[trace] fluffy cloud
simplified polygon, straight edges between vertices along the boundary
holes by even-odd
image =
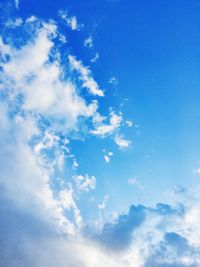
[[[1,90],[0,94],[1,124],[1,167],[0,184],[8,200],[14,202],[17,208],[26,210],[30,209],[41,217],[55,225],[58,230],[67,233],[74,233],[75,229],[80,227],[82,220],[79,208],[76,203],[75,194],[71,184],[64,179],[58,183],[57,175],[65,176],[64,168],[66,159],[72,159],[72,168],[78,168],[78,162],[69,148],[69,140],[71,132],[79,130],[80,123],[90,121],[87,127],[96,128],[93,133],[103,135],[118,128],[123,117],[111,112],[109,119],[110,125],[99,125],[107,118],[98,113],[98,100],[89,100],[80,95],[78,86],[74,81],[74,76],[68,71],[70,67],[78,72],[78,76],[83,83],[82,86],[87,88],[92,95],[103,96],[103,91],[99,89],[97,82],[92,78],[92,72],[73,56],[69,55],[69,62],[60,63],[61,54],[57,46],[60,36],[56,22],[52,21],[44,22],[33,15],[25,20],[18,18],[19,24],[14,26],[20,26],[21,35],[16,38],[16,28],[5,23],[4,28],[10,27],[9,38],[3,34],[0,38],[0,45],[1,51],[0,64]],[[76,175],[76,191],[89,191],[95,189],[97,179],[93,176]],[[72,29],[74,29],[74,19],[61,12],[62,19],[70,20]],[[66,217],[67,212],[73,212],[73,216]],[[93,131],[89,129],[88,134]]]
[[[88,104],[79,94],[75,84],[70,81],[70,77],[64,80],[64,67],[59,60],[59,53],[56,49],[54,40],[58,35],[56,23],[51,22],[45,23],[32,16],[25,23],[23,35],[27,37],[21,40],[18,46],[15,42],[15,31],[12,41],[4,36],[0,39],[1,53],[1,91],[0,95],[1,105],[1,148],[0,163],[1,168],[0,183],[1,190],[5,193],[5,198],[15,204],[17,210],[29,212],[52,226],[59,232],[73,234],[81,226],[82,218],[76,203],[71,185],[63,181],[59,185],[56,179],[56,173],[62,172],[66,158],[69,158],[71,154],[68,147],[68,136],[70,131],[77,129],[79,118],[89,119],[97,110],[97,101],[92,101]],[[79,184],[82,189],[94,188],[96,179],[92,178],[87,178]],[[65,215],[70,211],[74,216],[69,218]],[[78,166],[75,158],[72,164]]]
[[[198,233],[197,225],[199,221],[199,208],[187,204],[183,205],[178,204],[174,206],[159,203],[155,208],[151,208],[143,206],[131,206],[128,212],[119,216],[114,222],[105,224],[99,233],[94,232],[92,234],[93,239],[98,241],[101,245],[107,249],[109,255],[115,255],[119,253],[121,261],[120,266],[132,266],[143,267],[152,266],[169,267],[180,266],[178,267],[188,266],[192,267],[199,266],[200,260],[199,234],[195,238],[195,233]]]
[[[78,85],[74,81],[74,76],[68,71],[70,67],[75,69],[83,82],[83,87],[87,87],[91,95],[103,96],[103,92],[99,88],[92,76],[92,72],[78,60],[69,54],[69,61],[61,63],[61,55],[57,46],[60,36],[56,22],[44,22],[33,15],[25,20],[19,18],[21,35],[18,39],[16,35],[16,28],[5,23],[4,27],[10,27],[10,37],[2,35],[0,39],[1,55],[0,62],[1,90],[0,94],[1,126],[1,166],[0,185],[7,199],[16,205],[16,210],[21,209],[27,211],[31,209],[32,213],[40,217],[48,223],[54,225],[55,229],[64,233],[73,234],[81,227],[82,221],[81,213],[76,203],[76,195],[82,191],[89,191],[95,189],[96,183],[96,177],[87,175],[76,175],[74,180],[76,185],[74,188],[65,178],[59,180],[56,175],[65,176],[65,166],[68,159],[72,160],[72,169],[78,168],[77,160],[69,148],[71,132],[78,132],[81,122],[86,123],[90,120],[89,128],[99,127],[99,123],[106,118],[98,112],[98,100],[89,100],[80,95]],[[119,126],[122,117],[112,113],[109,119],[113,130]]]
[[[108,136],[112,136],[111,137],[118,146],[123,149],[128,148],[132,141],[125,139],[120,133],[120,129],[122,125],[123,121],[123,117],[120,111],[119,115],[118,115],[113,111],[111,111],[108,118],[104,116],[101,116],[97,111],[94,115],[93,117],[94,129],[90,132],[94,135],[102,137]],[[107,158],[113,155],[111,155],[106,155],[107,162],[109,159]]]
[[[79,232],[74,236],[64,236],[56,232],[47,222],[43,221],[43,217],[39,218],[30,213],[24,213],[24,209],[20,212],[15,210],[13,206],[1,199],[1,209],[0,236],[1,244],[6,244],[0,251],[2,265],[7,267],[7,264],[18,266],[48,266],[52,267],[59,266],[66,266],[66,263],[74,267],[83,266],[88,267],[99,266],[123,267],[127,266],[134,267],[145,267],[149,266],[164,267],[170,267],[174,266],[183,267],[195,267],[199,266],[200,260],[199,228],[199,206],[190,205],[188,202],[183,205],[173,205],[159,204],[154,208],[142,206],[131,206],[128,212],[120,215],[113,222],[107,223],[99,230],[87,231],[83,237]],[[68,194],[66,203],[69,203],[70,196]],[[65,203],[65,197],[61,202]],[[5,243],[5,237],[8,238]],[[103,200],[106,201],[107,197]]]
[[[78,96],[75,86],[68,80],[64,81],[60,78],[62,74],[62,68],[57,60],[53,62],[49,62],[54,44],[51,38],[52,34],[56,34],[56,25],[48,25],[39,29],[34,41],[28,42],[25,46],[18,50],[8,45],[2,44],[5,54],[2,56],[9,56],[10,60],[2,64],[3,72],[3,80],[8,86],[12,86],[16,94],[23,94],[24,98],[24,110],[31,111],[35,110],[54,119],[58,118],[63,119],[66,128],[75,125],[79,116],[85,116],[87,117],[92,115],[96,108],[96,103],[91,103],[90,105],[86,105],[84,99]]]

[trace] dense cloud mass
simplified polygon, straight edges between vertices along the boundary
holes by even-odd
[[[158,204],[155,209],[142,206],[132,206],[127,214],[120,215],[113,223],[105,224],[99,232],[93,230],[92,235],[88,228],[83,235],[77,232],[74,236],[56,232],[54,227],[48,222],[43,219],[37,214],[33,215],[32,211],[24,211],[24,209],[15,209],[11,203],[6,199],[1,208],[1,252],[1,266],[84,266],[88,267],[105,265],[106,266],[166,266],[199,266],[200,257],[199,240],[199,208],[182,206],[172,207],[168,205]]]
[[[52,20],[44,21],[33,16],[23,20],[19,18],[11,18],[8,12],[7,19],[3,19],[0,41],[0,141],[0,196],[0,266],[32,267],[60,267],[64,266],[77,267],[83,266],[88,267],[121,267],[125,266],[136,267],[195,267],[200,266],[200,211],[198,199],[189,201],[185,198],[186,192],[182,192],[180,201],[173,205],[159,204],[154,208],[142,206],[131,206],[128,212],[118,215],[116,219],[99,227],[88,226],[84,221],[76,200],[80,197],[81,192],[90,192],[96,188],[96,177],[91,174],[78,174],[72,177],[72,182],[66,179],[58,180],[56,175],[65,173],[65,163],[72,159],[72,168],[78,168],[77,160],[70,149],[70,141],[74,135],[95,136],[99,138],[109,138],[121,148],[126,148],[131,144],[131,140],[126,140],[120,131],[124,121],[123,114],[112,109],[108,111],[107,116],[100,114],[98,97],[103,97],[107,94],[100,88],[89,67],[84,66],[83,62],[69,52],[62,54],[61,46],[68,43],[59,31],[58,22]],[[60,11],[58,17],[64,21],[69,30],[79,31],[84,25],[78,24],[76,16],[70,16],[66,11]],[[109,152],[105,159],[108,164],[113,153]],[[104,208],[105,203],[98,208]],[[20,6],[17,0],[16,7]],[[85,45],[90,47],[90,42]]]

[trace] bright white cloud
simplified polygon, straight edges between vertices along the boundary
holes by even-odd
[[[76,129],[79,117],[86,118],[93,116],[97,108],[97,102],[93,100],[90,104],[86,104],[85,100],[78,95],[75,85],[68,78],[66,81],[62,79],[63,69],[56,55],[54,58],[51,50],[55,48],[54,39],[57,35],[57,28],[55,23],[45,23],[41,22],[34,25],[36,33],[19,48],[4,42],[2,37],[0,43],[2,53],[1,70],[1,93],[6,92],[6,97],[1,97],[1,139],[2,153],[0,159],[1,165],[0,186],[5,192],[7,198],[14,203],[17,209],[27,212],[31,211],[34,216],[39,217],[48,224],[52,224],[55,229],[64,233],[73,234],[81,225],[82,220],[80,212],[73,196],[73,190],[63,182],[57,189],[58,193],[53,190],[54,182],[54,173],[63,170],[66,157],[70,152],[67,146],[68,142],[67,138],[60,136],[60,132],[65,134],[72,130]],[[95,177],[92,176],[80,181],[80,188],[87,191],[95,187]],[[68,219],[65,212],[69,210],[74,213],[74,218]],[[30,18],[26,23],[32,27],[35,20]],[[78,165],[75,159],[73,165],[77,167]]]
[[[109,123],[104,123],[104,118],[100,117],[103,119],[96,123],[96,125],[95,129],[91,131],[92,134],[100,136],[105,136],[107,134],[111,134],[117,130],[120,126],[122,121],[122,117],[121,115],[117,115],[116,113],[112,111],[110,114],[109,119]]]
[[[16,90],[21,91],[25,98],[24,108],[27,110],[36,110],[54,118],[62,117],[66,127],[75,126],[79,116],[91,116],[97,107],[96,103],[94,102],[87,106],[83,98],[79,97],[74,86],[69,80],[65,82],[60,80],[60,76],[62,73],[62,69],[57,60],[52,63],[48,62],[51,52],[50,52],[54,45],[49,35],[56,34],[56,26],[50,24],[47,28],[47,25],[39,31],[34,41],[35,42],[30,42],[20,50],[13,49],[10,47],[4,45],[5,49],[9,50],[11,58],[10,61],[2,65],[4,74],[4,81],[12,83],[14,80],[16,85]]]
[[[71,223],[65,217],[62,209],[61,209],[59,201],[54,197],[50,185],[50,174],[44,165],[43,161],[31,150],[26,141],[27,137],[22,135],[21,130],[19,129],[11,142],[4,137],[2,145],[2,153],[0,158],[1,166],[0,184],[6,193],[7,197],[20,209],[28,211],[30,207],[32,207],[31,212],[46,220],[54,222],[55,226],[65,232],[73,233],[73,228]],[[13,131],[13,127],[10,125],[11,129],[9,130]],[[23,124],[23,128],[27,125]],[[14,128],[15,132],[18,129]]]
[[[104,94],[102,90],[99,87],[96,81],[93,79],[92,74],[89,68],[84,66],[81,61],[77,60],[74,56],[70,55],[69,54],[68,58],[72,69],[78,72],[78,77],[81,82],[82,80],[82,83],[83,87],[87,88],[89,92],[93,95],[102,96],[104,96]]]
[[[73,190],[71,186],[68,186],[68,187],[64,189],[59,192],[59,196],[58,197],[59,203],[62,207],[63,209],[72,210],[74,214],[74,217],[76,225],[80,228],[82,225],[82,219],[80,211],[78,208],[74,199],[73,192]]]

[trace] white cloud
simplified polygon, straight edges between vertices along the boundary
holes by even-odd
[[[10,46],[4,43],[2,37],[0,37],[0,43],[1,53],[1,57],[5,60],[6,55],[9,55],[11,53],[11,49]]]
[[[94,112],[97,106],[95,102],[94,102],[87,106],[83,98],[79,97],[73,84],[69,81],[63,81],[59,78],[62,73],[62,69],[58,61],[51,63],[48,62],[54,44],[49,34],[56,34],[56,27],[51,24],[49,26],[45,25],[45,27],[39,30],[34,42],[30,42],[21,49],[17,50],[5,45],[3,47],[8,52],[11,57],[10,61],[2,65],[3,69],[4,77],[3,79],[12,83],[15,81],[15,89],[22,92],[25,98],[24,108],[27,110],[36,110],[54,118],[58,117],[62,118],[65,123],[65,127],[75,126],[79,116],[91,116]]]
[[[106,163],[109,163],[110,161],[110,157],[108,155],[104,155],[104,159]]]
[[[78,234],[73,237],[64,237],[49,231],[47,226],[44,222],[36,221],[31,218],[34,222],[32,227],[26,227],[22,232],[19,224],[24,222],[13,215],[12,226],[9,220],[6,225],[7,229],[12,229],[12,238],[14,237],[15,242],[7,242],[7,245],[2,247],[0,252],[1,262],[5,267],[8,262],[12,265],[18,263],[18,266],[28,266],[31,264],[38,267],[47,266],[53,267],[57,266],[64,267],[66,263],[70,266],[77,267],[81,266],[92,267],[108,266],[111,267],[124,267],[128,266],[133,267],[166,266],[170,267],[177,266],[188,267],[199,266],[200,262],[199,229],[199,205],[183,206],[172,206],[164,204],[159,204],[154,208],[150,208],[143,206],[131,206],[127,213],[122,214],[112,222],[104,225],[101,232],[97,232],[95,236],[91,239],[84,237]],[[71,196],[67,195],[63,191],[64,196],[62,200],[64,207],[66,203],[73,203]],[[100,210],[106,208],[103,202],[107,200],[109,196],[105,196],[101,206],[99,206]],[[0,224],[1,237],[3,234],[2,219]],[[1,218],[4,219],[4,215],[1,207]],[[12,257],[8,257],[11,250],[12,252]],[[17,254],[13,253],[17,248]],[[16,247],[16,243],[21,245]],[[38,230],[42,228],[42,232]],[[13,233],[13,226],[15,230]],[[10,210],[9,214],[12,214]]]
[[[92,59],[91,60],[92,63],[96,62],[99,58],[99,53],[97,51],[96,53]]]
[[[19,5],[20,1],[19,0],[15,0],[15,5],[16,9],[19,9]]]
[[[109,79],[108,83],[116,86],[117,84],[118,86],[118,79],[114,76],[113,76]]]
[[[85,38],[84,45],[85,46],[91,48],[93,47],[93,41],[92,36],[89,36],[86,40]]]
[[[14,20],[10,20],[6,22],[6,27],[11,28],[15,28],[21,26],[23,24],[23,20],[21,18],[17,18]]]
[[[61,42],[66,44],[67,42],[67,40],[66,36],[62,35],[64,34],[59,34],[59,39]]]
[[[200,174],[200,168],[198,168],[194,170],[193,173],[196,174]]]
[[[70,186],[67,187],[69,188],[66,188],[60,191],[59,193],[59,197],[58,197],[60,205],[64,208],[62,209],[72,210],[74,214],[74,217],[76,225],[80,228],[82,225],[82,219],[80,211],[78,208],[74,199],[72,187]]]
[[[26,19],[26,23],[31,23],[37,21],[37,17],[32,15],[33,16],[31,16]]]
[[[67,21],[69,25],[70,25],[72,30],[77,30],[78,28],[77,20],[75,16],[71,17],[67,20]]]
[[[74,159],[73,162],[73,168],[78,168],[79,165],[76,159]]]
[[[101,210],[105,209],[107,201],[108,201],[109,197],[109,195],[105,195],[102,202],[99,204],[98,203],[98,208]]]
[[[76,16],[69,16],[67,11],[61,10],[59,12],[59,16],[64,20],[69,28],[71,28],[71,30],[75,31],[75,30],[79,31],[83,25],[79,25],[77,20]]]
[[[104,123],[102,122],[106,120],[106,116],[102,116],[99,112],[95,112],[93,118],[92,117],[94,125],[99,125],[97,124]]]
[[[106,163],[110,163],[110,158],[115,154],[113,152],[109,151],[108,152],[104,149],[103,148],[104,158],[104,159]]]
[[[81,122],[86,124],[89,118],[92,126],[88,123],[88,132],[92,129],[97,132],[92,133],[101,136],[115,133],[120,127],[122,120],[122,116],[111,112],[108,118],[98,113],[98,102],[93,100],[87,101],[79,95],[74,79],[74,75],[65,77],[65,69],[69,66],[61,64],[60,57],[54,38],[60,36],[55,22],[43,22],[32,15],[21,25],[28,34],[27,40],[23,39],[23,45],[18,46],[4,37],[0,39],[2,58],[1,69],[0,138],[1,151],[0,156],[0,199],[2,204],[0,208],[0,242],[1,246],[0,255],[0,266],[36,266],[63,267],[67,265],[76,267],[80,266],[93,267],[107,266],[112,267],[121,267],[130,262],[125,254],[119,259],[118,255],[107,253],[98,242],[82,236],[84,222],[78,203],[81,191],[88,192],[96,188],[96,177],[88,175],[75,175],[74,179],[70,185],[69,180],[69,174],[64,169],[68,167],[65,160],[72,159],[72,167],[77,168],[78,164],[76,157],[71,153],[70,148],[71,137],[78,132]],[[72,56],[75,70],[81,75],[80,79],[92,95],[103,96],[103,92],[93,78],[90,70]],[[65,17],[67,24],[73,31],[80,28],[75,17]],[[102,201],[98,206],[100,210],[104,210],[106,206],[107,196]],[[108,157],[112,156],[113,152],[106,152]],[[132,263],[137,264],[132,256]]]
[[[1,144],[2,148],[2,153],[0,158],[1,166],[0,184],[6,193],[7,197],[20,209],[28,211],[31,206],[31,214],[36,214],[45,220],[54,222],[56,228],[61,229],[63,231],[72,233],[72,225],[65,217],[59,203],[56,198],[54,198],[50,185],[50,175],[43,165],[42,159],[35,155],[26,142],[26,138],[24,135],[24,140],[19,128],[19,130],[11,143],[9,139],[7,142],[5,136]],[[13,131],[12,126],[11,129]]]
[[[87,88],[89,92],[93,95],[104,96],[104,94],[102,90],[99,87],[96,81],[93,79],[92,74],[89,68],[84,66],[81,61],[77,60],[74,56],[70,55],[69,54],[68,58],[71,66],[73,70],[77,71],[79,75],[78,77],[83,83],[83,87]]]
[[[81,175],[74,176],[74,179],[76,183],[78,190],[82,191],[86,191],[89,192],[90,190],[94,190],[96,187],[96,180],[95,176],[93,176],[89,177],[87,173],[85,176]]]
[[[59,137],[56,135],[51,134],[53,133],[45,132],[44,136],[42,140],[43,141],[41,141],[34,146],[34,149],[36,153],[40,153],[42,149],[50,149],[54,146],[57,141],[59,141]]]
[[[60,133],[68,134],[70,130],[76,130],[79,117],[85,117],[86,119],[95,113],[98,106],[96,101],[92,101],[87,105],[84,99],[78,95],[76,87],[70,80],[70,76],[67,80],[62,79],[63,72],[63,68],[57,57],[52,55],[52,49],[55,49],[54,37],[58,35],[55,23],[41,23],[34,24],[36,18],[32,17],[26,21],[27,27],[35,28],[35,33],[19,48],[4,42],[1,37],[0,42],[2,55],[1,70],[1,92],[6,92],[6,97],[1,99],[1,131],[0,135],[2,151],[0,158],[1,165],[0,186],[5,193],[7,199],[15,204],[16,210],[30,211],[34,216],[39,217],[48,224],[52,224],[56,231],[73,234],[81,225],[81,215],[73,196],[73,190],[66,187],[64,181],[55,193],[54,188],[56,181],[54,174],[58,171],[63,171],[66,158],[65,153],[70,153],[67,138],[60,137]],[[95,188],[95,177],[86,176],[80,181],[79,186],[81,190],[89,191]],[[71,210],[74,214],[74,218],[70,219],[66,216],[66,210]],[[77,159],[74,159],[73,166],[78,167]]]
[[[115,143],[121,148],[128,148],[129,146],[132,142],[132,141],[124,139],[122,136],[117,134],[114,139]]]
[[[92,130],[91,131],[92,134],[97,136],[104,137],[108,135],[110,135],[112,139],[114,139],[114,142],[121,148],[128,148],[132,141],[125,139],[119,132],[121,126],[123,121],[123,118],[121,113],[120,112],[118,116],[114,111],[111,111],[108,118],[105,117],[100,115],[97,113],[95,113],[93,117],[94,129]],[[109,155],[106,155],[105,158],[106,161],[109,162]],[[108,122],[105,121],[107,120]]]
[[[126,120],[125,123],[130,127],[134,126],[133,125],[133,122],[129,120]]]
[[[117,130],[120,126],[122,121],[122,116],[120,115],[115,114],[112,110],[109,117],[109,123],[103,123],[103,119],[98,123],[96,125],[95,129],[91,131],[92,134],[101,136],[105,136],[107,134],[111,134]]]

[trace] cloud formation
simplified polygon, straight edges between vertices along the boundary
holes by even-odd
[[[93,78],[91,75],[91,72],[89,68],[84,66],[81,61],[77,60],[74,56],[70,55],[68,57],[70,64],[70,65],[73,70],[77,71],[79,75],[78,77],[83,83],[82,82],[83,87],[87,88],[89,92],[93,95],[102,96],[104,96],[104,94],[103,92],[99,87],[97,83]]]
[[[17,213],[6,201],[6,213],[3,205],[1,208],[1,226],[0,230],[1,244],[5,244],[1,250],[1,265],[6,266],[9,258],[9,264],[19,266],[52,266],[66,266],[66,263],[74,267],[83,266],[90,267],[95,266],[99,267],[103,264],[106,266],[113,266],[121,267],[130,266],[145,267],[149,266],[170,267],[175,266],[184,267],[188,266],[193,267],[199,266],[200,260],[199,235],[199,216],[194,215],[199,213],[199,207],[180,205],[173,206],[159,203],[155,208],[140,206],[131,206],[128,212],[121,215],[114,221],[106,224],[99,230],[88,231],[88,228],[83,237],[80,233],[73,236],[65,236],[56,232],[52,226],[48,224],[43,219],[26,212],[17,210]]]
[[[87,67],[75,56],[67,54],[64,63],[59,48],[64,42],[58,29],[58,24],[54,21],[44,21],[32,15],[25,20],[18,18],[8,18],[8,23],[3,23],[0,41],[0,144],[1,148],[0,159],[0,218],[0,266],[63,267],[67,265],[74,267],[100,267],[104,266],[115,267],[158,267],[182,267],[186,266],[195,267],[200,266],[200,220],[199,199],[185,198],[187,192],[182,192],[182,200],[173,205],[165,204],[159,204],[154,208],[139,205],[131,206],[129,210],[108,223],[103,222],[89,225],[85,222],[77,200],[81,198],[81,193],[88,194],[96,188],[96,177],[91,174],[78,173],[69,178],[65,171],[71,159],[73,171],[79,167],[76,157],[71,151],[70,143],[74,135],[93,135],[103,138],[108,137],[115,141],[120,148],[127,148],[131,142],[122,136],[121,129],[124,119],[121,113],[110,109],[108,115],[102,114],[99,110],[99,98],[105,95],[94,78],[91,69]],[[66,12],[61,12],[60,16],[71,30],[80,30],[80,26],[75,16],[70,17]],[[101,203],[96,206],[101,212],[105,209],[109,196],[105,195]],[[114,152],[104,152],[104,160],[108,163]],[[131,121],[124,121],[127,125],[132,126]],[[9,36],[3,33],[9,28]],[[82,133],[81,126],[85,127]],[[198,195],[199,191],[192,195]]]
[[[78,24],[78,22],[76,16],[69,16],[68,12],[64,10],[60,10],[58,13],[59,15],[64,21],[69,28],[73,31],[79,31],[83,25]]]

